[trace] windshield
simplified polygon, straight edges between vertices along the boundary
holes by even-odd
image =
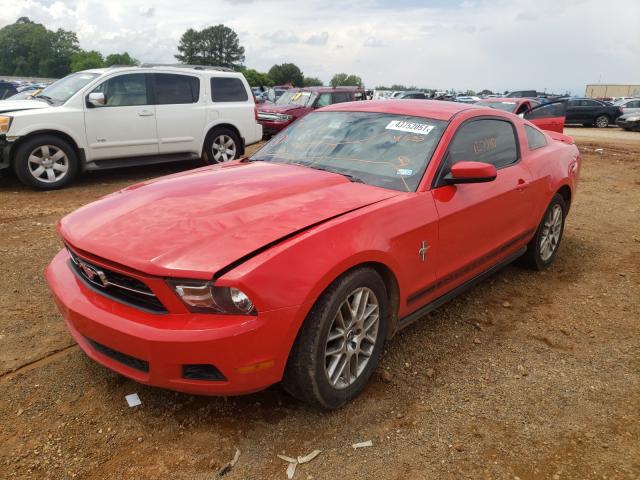
[[[285,105],[308,106],[312,106],[313,103],[318,95],[314,92],[306,91],[285,91],[277,100],[275,103],[278,105]]]
[[[266,161],[304,166],[345,175],[354,181],[401,191],[416,191],[428,164],[447,123],[427,118],[382,113],[358,112],[314,112],[300,119],[275,137],[251,157],[250,161]]]
[[[81,72],[79,73],[71,74],[55,82],[43,90],[36,98],[43,98],[50,101],[55,104],[60,104],[64,103],[72,96],[82,88],[101,74],[95,73],[87,73]]]
[[[478,105],[488,107],[505,111],[513,113],[516,109],[517,105],[517,102],[499,101],[483,101],[478,103]]]

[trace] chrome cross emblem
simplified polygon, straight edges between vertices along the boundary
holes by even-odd
[[[424,241],[422,241],[421,246],[418,252],[423,262],[426,261],[426,256],[427,250],[431,247]]]

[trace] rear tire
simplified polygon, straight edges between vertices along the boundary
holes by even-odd
[[[282,384],[285,390],[296,398],[323,409],[337,409],[358,395],[364,388],[374,371],[381,357],[386,336],[389,305],[385,284],[376,271],[370,268],[358,268],[336,279],[322,294],[306,318],[299,332],[289,357]]]
[[[555,194],[546,211],[538,227],[534,236],[527,246],[526,252],[520,259],[519,263],[528,268],[540,271],[547,269],[553,261],[557,253],[562,238],[567,210],[566,203],[561,195]]]
[[[237,134],[228,128],[218,128],[211,131],[207,136],[204,144],[204,148],[206,155],[206,163],[211,164],[224,163],[238,158],[241,152],[241,145],[240,140]]]
[[[78,159],[75,149],[66,141],[56,136],[50,135],[40,135],[26,140],[18,146],[14,159],[13,167],[18,179],[24,184],[42,190],[51,190],[63,188],[74,179],[78,172]]]
[[[606,115],[601,115],[597,117],[596,117],[594,121],[594,126],[598,128],[605,128],[609,126],[610,120],[608,116]]]

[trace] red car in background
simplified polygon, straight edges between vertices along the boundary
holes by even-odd
[[[197,394],[228,395],[255,392],[279,381],[294,396],[322,408],[338,408],[361,392],[378,364],[386,339],[513,260],[540,271],[553,262],[562,238],[565,219],[575,196],[581,156],[570,137],[542,131],[527,121],[504,111],[460,103],[420,100],[339,103],[312,113],[273,139],[251,157],[143,182],[113,193],[66,216],[57,225],[65,246],[46,269],[46,278],[71,334],[87,355],[103,365],[141,383]]]
[[[535,125],[544,130],[563,133],[565,121],[567,104],[566,100],[543,101],[532,98],[518,98],[507,97],[503,98],[492,98],[482,99],[475,104],[496,109],[516,114],[528,120]]]
[[[298,119],[316,109],[339,103],[355,101],[366,100],[366,94],[364,88],[360,87],[307,87],[291,89],[285,92],[273,103],[258,105],[258,122],[262,125],[264,136],[269,137],[279,132]]]

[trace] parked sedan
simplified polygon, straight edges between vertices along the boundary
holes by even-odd
[[[630,130],[640,131],[640,110],[639,112],[631,113],[620,116],[616,121],[616,124],[625,130],[632,131]]]
[[[620,107],[612,105],[606,102],[587,98],[572,98],[568,100],[566,112],[566,124],[581,124],[585,126],[594,126],[600,128],[605,128],[611,124],[615,123],[616,119],[623,113]]]
[[[633,98],[619,101],[615,105],[622,109],[623,114],[636,113],[640,113],[640,98]]]
[[[556,257],[578,179],[581,156],[569,136],[544,132],[508,112],[456,103],[418,100],[339,103],[308,114],[249,158],[147,181],[109,195],[63,218],[57,227],[65,245],[46,269],[46,278],[73,338],[89,357],[111,369],[144,384],[198,394],[225,395],[255,392],[279,381],[294,396],[322,408],[337,408],[361,393],[379,363],[386,341],[405,327],[515,259],[536,270],[546,269]]]
[[[489,98],[480,100],[477,105],[484,106],[513,113],[526,119],[541,129],[562,133],[564,129],[566,105],[566,101],[562,100],[558,101],[549,101],[546,99],[539,99],[516,97],[507,97],[503,98]]]

